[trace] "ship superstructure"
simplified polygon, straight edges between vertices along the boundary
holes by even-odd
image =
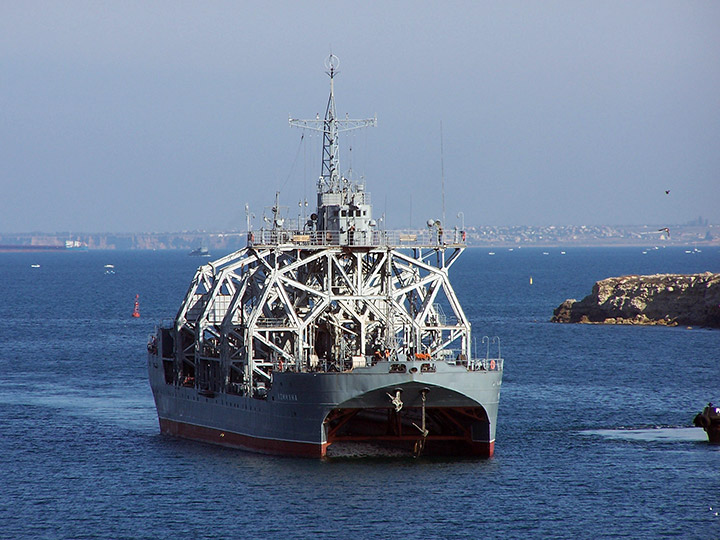
[[[462,230],[445,235],[441,223],[431,220],[424,231],[393,233],[378,227],[364,183],[340,174],[338,136],[342,131],[375,125],[376,119],[337,120],[334,93],[337,59],[332,54],[326,63],[330,82],[330,94],[324,120],[290,120],[290,125],[323,133],[322,172],[317,184],[317,209],[308,220],[287,228],[280,215],[277,195],[269,227],[249,232],[246,248],[198,268],[172,327],[159,328],[149,345],[148,367],[162,432],[269,453],[320,456],[341,445],[362,442],[420,453],[492,455],[503,362],[501,358],[474,358],[471,349],[471,327],[449,281],[449,270],[465,248]]]

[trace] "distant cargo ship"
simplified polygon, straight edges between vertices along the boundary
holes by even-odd
[[[0,252],[30,252],[53,251],[64,251],[66,248],[60,245],[41,245],[19,244],[9,244],[5,245],[0,245]]]
[[[0,245],[0,252],[32,252],[55,251],[66,251],[70,250],[77,251],[87,251],[88,247],[87,243],[79,241],[68,240],[63,244],[6,244]]]

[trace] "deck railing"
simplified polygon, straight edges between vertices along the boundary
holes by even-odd
[[[500,358],[490,358],[488,359],[480,359],[470,362],[468,366],[468,370],[473,371],[503,371],[504,359]]]
[[[368,231],[341,232],[337,231],[302,231],[286,229],[274,229],[268,230],[262,229],[248,234],[249,245],[260,246],[334,247],[340,246],[371,247],[389,246],[394,247],[465,247],[462,231],[452,230],[448,233],[439,233],[435,230],[427,231],[380,231],[376,230]]]

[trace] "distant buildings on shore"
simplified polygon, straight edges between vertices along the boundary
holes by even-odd
[[[720,245],[720,225],[708,224],[707,220],[699,219],[683,225],[601,226],[471,226],[466,228],[466,241],[469,247],[516,246],[655,246]],[[192,250],[202,246],[216,253],[233,251],[245,247],[247,235],[245,231],[214,232],[200,231],[185,231],[172,233],[73,233],[72,240],[86,244],[91,249]],[[69,236],[67,232],[54,234],[42,233],[0,233],[0,245],[64,245]],[[670,232],[669,237],[665,230],[666,226]]]
[[[468,244],[485,246],[506,245],[569,246],[573,245],[594,246],[619,246],[626,245],[651,246],[660,244],[665,245],[692,245],[697,244],[720,245],[720,225],[709,225],[687,224],[674,226],[658,225],[628,226],[552,226],[539,227],[527,226],[503,227],[470,227],[467,232]],[[671,232],[667,234],[666,228]]]

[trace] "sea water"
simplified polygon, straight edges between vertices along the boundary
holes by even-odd
[[[258,455],[160,435],[146,372],[146,342],[156,323],[174,317],[200,260],[179,252],[92,251],[84,253],[0,253],[0,279],[4,285],[0,313],[0,539],[236,538],[418,538],[720,538],[720,447],[709,445],[703,431],[692,427],[692,418],[710,400],[720,401],[720,331],[702,329],[549,324],[553,309],[567,298],[583,298],[598,279],[627,274],[720,272],[720,249],[649,249],[492,249],[468,249],[451,269],[451,280],[472,324],[479,357],[487,353],[482,336],[497,337],[506,363],[493,459],[436,460],[407,458],[312,460]],[[141,318],[131,318],[135,295],[139,293]]]

